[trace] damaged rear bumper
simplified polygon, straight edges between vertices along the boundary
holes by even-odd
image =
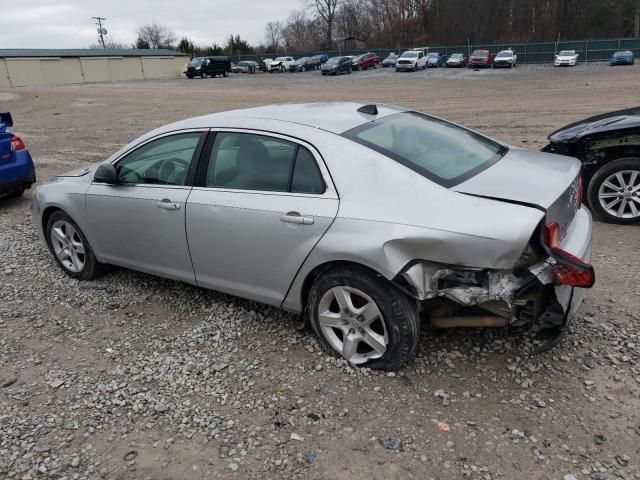
[[[553,273],[556,262],[552,256],[527,267],[517,266],[512,270],[480,269],[438,264],[421,261],[411,262],[396,279],[423,305],[433,324],[441,327],[454,326],[471,326],[474,318],[478,319],[477,326],[530,325],[534,330],[553,329],[563,331],[573,318],[584,297],[585,289],[555,283]],[[592,219],[588,210],[582,206],[576,213],[562,241],[562,249],[589,263],[591,257]]]

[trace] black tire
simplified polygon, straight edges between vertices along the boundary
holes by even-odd
[[[88,241],[84,234],[78,225],[74,222],[72,218],[62,211],[56,211],[48,219],[45,231],[45,235],[48,247],[59,266],[68,276],[80,280],[91,280],[96,278],[103,273],[105,266],[98,262]],[[83,267],[79,272],[74,272],[70,270],[60,261],[55,253],[52,243],[51,236],[51,230],[54,224],[59,220],[64,220],[72,225],[76,231],[82,242],[85,250]]]
[[[335,356],[341,357],[325,337],[320,326],[318,315],[318,310],[322,297],[331,289],[338,286],[344,286],[357,289],[369,296],[375,303],[385,321],[388,339],[385,353],[379,358],[371,359],[360,365],[375,369],[396,370],[402,367],[414,354],[419,339],[419,318],[417,309],[405,294],[385,278],[361,267],[353,266],[334,268],[325,273],[315,281],[310,291],[306,311],[310,323],[319,341],[325,350]]]
[[[195,77],[192,75],[187,75],[188,80],[189,79],[193,79]]]
[[[207,73],[206,72],[202,72],[204,73],[201,73],[201,78],[204,79],[207,77]]]
[[[228,77],[229,73],[226,71],[223,72],[223,77]]]
[[[640,215],[628,218],[619,217],[606,211],[599,198],[599,191],[601,186],[608,177],[618,172],[627,171],[637,171],[640,179],[640,158],[632,157],[618,159],[608,163],[601,167],[590,180],[587,192],[587,199],[593,213],[600,219],[609,223],[618,224],[640,224]],[[640,212],[640,191],[631,196],[636,199],[635,205]],[[626,212],[630,209],[627,207]],[[621,195],[625,192],[620,192]]]

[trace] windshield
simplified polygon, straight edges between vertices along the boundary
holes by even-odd
[[[491,140],[471,131],[442,120],[414,112],[403,112],[386,117],[376,121],[366,123],[344,133],[343,136],[379,152],[443,186],[450,187],[470,178],[499,160],[507,152],[507,148]]]
[[[513,53],[509,51],[502,51],[497,54],[497,56],[498,58],[511,57],[513,56]]]
[[[632,52],[630,51],[622,51],[614,53],[614,57],[620,57],[632,55]]]
[[[478,56],[483,57],[488,55],[488,51],[484,50],[477,50],[472,53],[472,56]]]
[[[296,61],[297,64],[301,64],[305,63],[310,60],[309,59],[308,57],[304,57],[299,59]]]
[[[437,53],[429,53],[428,56],[428,58],[438,58],[439,56],[439,54]]]
[[[282,62],[286,61],[286,57],[277,57],[275,60],[275,62]]]
[[[415,58],[418,56],[418,52],[404,52],[402,55],[402,57],[407,58]]]
[[[393,59],[398,58],[398,55],[397,55],[393,53],[389,54],[386,58],[387,59]]]
[[[455,60],[463,58],[463,55],[461,54],[453,54],[448,58]]]
[[[571,56],[575,55],[575,51],[573,50],[569,50],[565,51],[561,51],[559,54],[559,56]]]
[[[341,57],[332,57],[327,60],[326,64],[334,64],[338,63]]]
[[[189,66],[201,66],[204,60],[203,58],[194,58],[189,62]]]

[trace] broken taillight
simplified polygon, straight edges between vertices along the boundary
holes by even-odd
[[[545,242],[551,253],[551,255],[556,261],[553,272],[555,283],[563,285],[568,285],[576,287],[589,288],[593,286],[595,282],[595,274],[592,265],[561,248],[561,231],[558,223],[553,223],[546,226],[545,231]]]

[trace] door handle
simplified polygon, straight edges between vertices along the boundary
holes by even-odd
[[[286,223],[302,225],[310,225],[314,224],[314,218],[310,217],[301,216],[298,212],[289,212],[280,216],[280,220]]]
[[[177,202],[172,202],[171,200],[167,199],[163,199],[161,200],[156,202],[156,206],[159,208],[166,210],[179,210],[181,205]]]

